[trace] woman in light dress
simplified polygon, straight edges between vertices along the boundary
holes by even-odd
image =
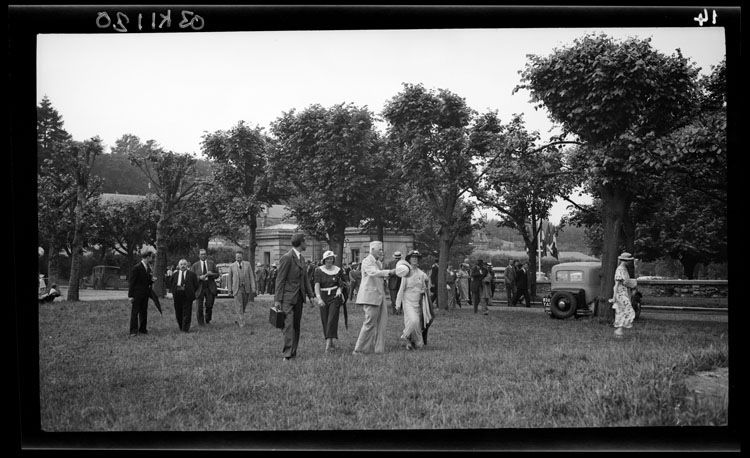
[[[623,328],[631,328],[635,316],[635,312],[632,306],[631,299],[631,289],[635,288],[636,284],[635,280],[630,278],[627,265],[635,260],[629,252],[623,252],[617,259],[621,262],[616,269],[614,278],[615,282],[613,290],[613,298],[609,300],[612,304],[615,311],[614,330],[615,337],[620,338],[623,336]]]
[[[399,310],[403,308],[404,323],[405,327],[401,337],[407,341],[406,348],[412,350],[420,348],[424,346],[423,332],[432,320],[429,306],[423,307],[423,302],[429,300],[430,277],[417,266],[422,256],[418,251],[413,250],[404,258],[412,266],[409,274],[402,278],[396,301],[396,308]]]
[[[460,269],[456,272],[457,278],[457,286],[459,294],[458,305],[460,308],[464,305],[469,303],[469,282],[470,278],[469,271],[469,264],[465,262],[460,265]]]

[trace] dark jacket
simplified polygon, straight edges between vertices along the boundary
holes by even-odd
[[[528,276],[528,272],[526,272],[522,269],[518,269],[516,272],[516,288],[520,290],[527,290],[529,285]]]
[[[199,281],[197,276],[192,270],[188,269],[185,272],[185,284],[183,285],[186,299],[189,302],[195,301],[196,293],[199,287]],[[170,286],[171,284],[171,291],[173,291],[173,295],[177,290],[177,285],[180,272],[179,268],[172,276]]]
[[[129,282],[128,297],[136,299],[149,299],[151,290],[153,283],[153,278],[141,261],[138,264],[134,266],[129,275]]]

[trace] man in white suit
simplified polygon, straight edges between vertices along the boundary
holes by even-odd
[[[382,269],[383,246],[381,241],[372,241],[370,245],[370,254],[361,262],[361,271],[362,277],[356,302],[364,307],[365,317],[353,354],[358,355],[372,351],[383,354],[385,345],[385,334],[387,322],[387,315],[385,279],[390,275],[395,273],[395,269],[387,270]]]
[[[235,321],[241,329],[245,326],[244,317],[244,313],[249,299],[256,291],[256,285],[252,269],[252,265],[248,262],[243,260],[243,255],[241,251],[237,251],[235,255],[236,262],[230,265],[228,280],[234,299],[234,305],[236,318]]]

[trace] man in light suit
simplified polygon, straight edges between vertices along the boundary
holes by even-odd
[[[187,333],[190,329],[192,313],[192,305],[196,297],[196,292],[199,288],[198,276],[192,270],[188,270],[188,261],[185,259],[181,259],[178,264],[178,269],[173,273],[170,284],[174,300],[175,315],[180,330]]]
[[[385,285],[385,279],[390,275],[395,273],[395,269],[387,270],[382,269],[383,246],[381,241],[372,241],[370,245],[370,255],[365,258],[361,264],[362,279],[355,302],[364,306],[365,317],[353,354],[358,355],[372,351],[376,353],[384,353],[385,343],[385,334],[387,322],[387,311]]]
[[[200,249],[199,254],[199,260],[194,263],[190,269],[195,274],[199,281],[198,289],[195,293],[197,301],[197,321],[200,326],[210,323],[212,318],[212,310],[217,292],[215,281],[220,275],[214,261],[207,259],[207,253],[205,249]],[[204,312],[204,304],[205,306],[205,315]]]
[[[280,258],[275,284],[275,290],[274,305],[285,313],[285,321],[283,330],[284,342],[282,351],[283,361],[289,361],[296,356],[300,334],[300,326],[302,311],[302,306],[307,297],[310,304],[314,304],[313,300],[315,296],[310,284],[307,274],[307,265],[301,252],[306,250],[305,234],[295,233],[291,240],[292,248]]]
[[[252,265],[248,262],[243,260],[243,255],[241,251],[237,251],[235,255],[236,262],[231,264],[229,269],[228,280],[234,299],[234,305],[236,318],[235,322],[243,329],[245,325],[244,318],[244,313],[250,296],[256,292],[256,285],[252,269]]]
[[[130,337],[134,337],[140,334],[148,334],[147,327],[147,321],[148,303],[154,281],[153,272],[151,265],[154,261],[155,255],[155,251],[149,247],[144,247],[141,252],[142,260],[130,271],[129,280],[128,298],[131,304],[130,333]]]

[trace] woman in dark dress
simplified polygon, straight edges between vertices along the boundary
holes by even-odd
[[[344,301],[343,291],[347,283],[343,271],[340,267],[334,265],[335,255],[331,250],[324,252],[322,259],[323,265],[316,268],[313,275],[314,279],[314,286],[316,298],[316,303],[319,305],[323,327],[324,336],[326,340],[326,352],[331,352],[336,348],[334,341],[338,339],[337,335],[339,316],[339,306]]]

